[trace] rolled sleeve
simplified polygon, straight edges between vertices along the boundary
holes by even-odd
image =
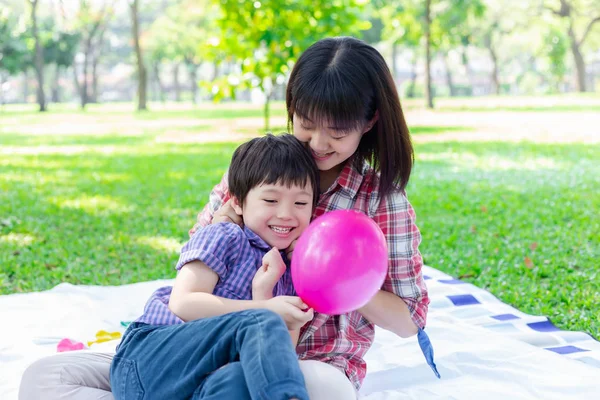
[[[408,307],[413,321],[417,327],[421,328],[425,327],[429,301],[427,290],[422,274],[423,259],[418,249],[421,239],[421,234],[415,222],[416,216],[413,208],[403,192],[398,191],[387,196],[380,202],[375,198],[374,206],[371,210],[373,219],[379,226],[385,235],[388,248],[389,263],[388,268],[388,273],[381,289],[395,294],[404,300]]]
[[[198,230],[182,248],[176,267],[178,271],[186,264],[193,261],[201,261],[214,271],[222,281],[228,277],[229,266],[233,265],[239,255],[242,243],[244,239],[244,234],[241,228],[235,224],[225,223],[217,223],[219,224],[210,225]]]

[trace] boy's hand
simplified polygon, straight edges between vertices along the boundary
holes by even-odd
[[[241,216],[236,213],[231,204],[231,199],[230,199],[225,203],[214,213],[212,223],[213,224],[221,222],[227,222],[234,223],[242,227],[243,225],[243,220]]]
[[[299,297],[289,296],[278,296],[266,301],[266,308],[280,315],[284,320],[289,330],[295,330],[299,329],[314,318],[314,311],[307,306]]]
[[[263,256],[262,265],[257,271],[252,282],[252,298],[255,300],[267,300],[272,298],[273,290],[276,284],[281,278],[285,272],[286,266],[277,248],[274,247]]]

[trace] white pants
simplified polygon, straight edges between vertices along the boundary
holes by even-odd
[[[54,355],[38,360],[28,367],[23,376],[19,391],[19,400],[114,400],[111,391],[109,379],[110,365],[114,354],[85,351],[77,351]],[[357,396],[354,387],[342,372],[326,363],[310,360],[300,361],[300,366],[304,376],[308,392],[311,400],[355,400]]]

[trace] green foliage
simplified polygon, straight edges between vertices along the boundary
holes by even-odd
[[[471,24],[482,17],[485,11],[485,6],[482,0],[432,0],[431,27],[431,38],[433,50],[447,49],[461,45],[467,45],[472,42],[471,33]],[[425,2],[417,0],[394,0],[381,2],[380,15],[384,24],[383,38],[391,42],[410,48],[418,47],[424,34]]]
[[[240,0],[223,0],[216,2],[220,8],[220,14],[217,22],[221,32],[219,41],[213,45],[239,64],[239,70],[220,80],[212,83],[212,90],[216,100],[232,95],[236,88],[258,88],[266,95],[265,119],[268,126],[268,103],[274,87],[284,83],[287,75],[301,52],[319,39],[330,36],[354,35],[370,27],[370,22],[361,20],[364,3],[357,1],[324,1],[298,0],[291,2],[283,0],[246,1]]]
[[[8,13],[7,9],[3,10],[0,10],[0,72],[5,71],[9,74],[15,74],[22,70],[24,64],[27,57],[27,49],[25,41],[17,29],[17,21],[15,17]]]
[[[546,35],[544,35],[545,52],[547,55],[549,71],[556,85],[561,83],[567,70],[566,63],[566,56],[569,49],[568,37],[565,35],[564,30],[554,26],[550,26]]]
[[[147,51],[152,62],[168,61],[173,62],[182,62],[197,65],[204,61],[213,60],[216,56],[210,43],[214,43],[219,33],[215,21],[218,9],[207,0],[187,0],[182,3],[172,5],[164,13],[156,19],[142,40],[144,47]]]

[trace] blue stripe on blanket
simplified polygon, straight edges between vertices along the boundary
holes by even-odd
[[[488,292],[469,283],[454,278],[435,269],[425,266],[423,270],[424,277],[427,281],[431,301],[430,306],[430,318],[435,318],[436,312],[446,315],[450,315],[469,324],[476,325],[484,328],[530,344],[585,363],[600,368],[600,342],[587,333],[561,330],[554,325],[547,317],[528,315],[502,302]]]

